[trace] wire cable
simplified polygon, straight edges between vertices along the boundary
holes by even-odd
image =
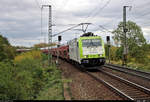
[[[112,33],[112,31],[110,31],[101,25],[99,25],[99,27],[107,31],[108,32]]]
[[[35,1],[37,5],[39,9],[40,7],[41,9],[39,2],[36,0]]]
[[[108,0],[103,7],[99,9],[97,13],[94,15],[94,17],[101,11],[108,6],[111,0]]]
[[[54,37],[63,33],[67,31],[72,30],[72,29],[77,27],[81,25],[82,24],[78,24],[74,26],[62,31],[51,36]]]
[[[111,0],[109,0],[104,4],[105,5],[101,7],[91,18],[94,18],[100,11],[100,14],[102,10],[107,7]]]
[[[85,19],[87,19],[93,14],[93,10],[94,11],[99,7],[95,7],[89,14]],[[99,4],[103,2],[103,0],[100,0],[102,1],[97,4]]]

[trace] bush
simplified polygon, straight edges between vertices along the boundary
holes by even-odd
[[[64,100],[63,93],[63,89],[62,91],[63,87],[63,83],[61,79],[61,74],[59,70],[55,68],[57,67],[55,65],[51,67],[49,67],[44,69],[44,73],[43,74],[48,77],[45,77],[45,81],[47,82],[46,85],[45,89],[41,91],[40,90],[39,96],[35,99],[38,100]],[[47,73],[48,72],[50,73]]]
[[[7,39],[8,38],[6,38],[1,35],[0,36],[0,61],[4,61],[5,59],[9,59],[10,60],[14,59],[14,58],[16,54],[15,48],[11,46]]]
[[[5,62],[1,62],[0,65],[0,83],[1,81],[0,88],[0,100],[19,100],[34,99],[42,93],[46,88],[51,87],[51,90],[55,90],[56,88],[56,94],[54,94],[50,90],[49,94],[50,93],[54,95],[52,96],[56,98],[57,98],[58,95],[61,97],[63,97],[61,93],[62,93],[62,88],[61,76],[60,72],[56,67],[55,65],[48,67],[49,66],[43,67],[41,62],[46,59],[46,56],[41,54],[41,52],[39,51],[30,51],[32,52],[23,53],[20,55],[16,56],[16,57],[13,65],[13,62],[9,62],[6,60]]]
[[[1,82],[0,87],[0,100],[4,100],[17,99],[21,99],[26,97],[24,90],[25,91],[24,89],[23,91],[21,84],[16,81],[14,71],[15,73],[15,70],[11,64],[10,63],[6,63],[0,62],[0,77],[1,75],[0,82]]]
[[[23,53],[20,55],[16,56],[14,62],[16,63],[21,61],[24,60],[28,59],[37,60],[37,59],[40,60],[42,59],[42,55],[40,51],[37,51],[33,50],[35,51],[31,51],[29,52]]]

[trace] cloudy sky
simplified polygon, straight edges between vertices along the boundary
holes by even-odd
[[[3,36],[7,37],[10,42],[12,45],[27,46],[32,46],[35,44],[40,43],[47,42],[48,20],[48,8],[43,8],[41,13],[41,8],[40,10],[41,5],[52,5],[52,24],[56,26],[51,27],[53,28],[52,33],[55,34],[73,26],[80,23],[93,23],[89,26],[87,31],[91,31],[98,35],[101,35],[105,41],[107,35],[111,35],[111,33],[104,29],[99,27],[99,25],[101,25],[110,31],[116,29],[119,22],[122,21],[123,7],[125,5],[132,6],[131,10],[127,9],[127,20],[130,20],[135,22],[140,26],[141,26],[144,33],[144,37],[149,41],[150,41],[150,10],[149,12],[150,6],[150,0],[1,0],[0,3],[0,31]],[[80,36],[83,33],[77,29],[81,29],[81,27],[80,26],[72,30],[71,30],[62,34],[62,43],[64,43],[76,37]],[[57,40],[57,36],[53,38],[53,42]],[[42,13],[42,28],[41,25],[41,15]]]

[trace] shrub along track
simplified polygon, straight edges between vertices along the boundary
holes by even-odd
[[[66,79],[70,79],[73,81],[69,83],[69,87],[71,95],[72,95],[72,99],[79,100],[123,100],[123,98],[122,98],[118,95],[106,87],[104,84],[100,83],[96,80],[89,76],[86,72],[82,72],[74,66],[70,64],[63,60],[59,59],[59,65],[60,63],[59,67],[62,71],[63,77],[64,75]]]

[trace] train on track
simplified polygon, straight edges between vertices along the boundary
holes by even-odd
[[[51,48],[50,50],[50,54],[51,52],[52,56],[59,56],[61,58],[66,60],[70,62],[78,65],[84,67],[82,68],[91,69],[96,69],[101,68],[99,67],[105,64],[105,54],[104,43],[101,37],[93,34],[94,33],[89,32],[84,34],[78,38],[76,38],[68,42],[67,41],[67,45],[62,45],[56,48]]]

